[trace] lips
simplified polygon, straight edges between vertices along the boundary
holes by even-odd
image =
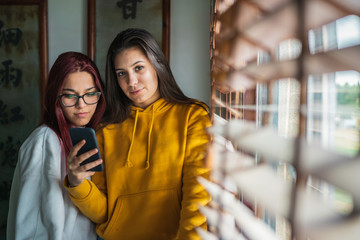
[[[80,118],[83,118],[87,116],[89,114],[86,112],[82,112],[80,113],[76,113],[75,115]]]
[[[130,94],[135,95],[139,94],[143,89],[137,89],[139,90],[134,90],[130,91]]]

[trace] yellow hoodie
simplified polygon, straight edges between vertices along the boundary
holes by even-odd
[[[105,171],[96,174],[92,177],[92,181],[86,180],[76,188],[68,188],[72,202],[87,216],[97,224],[97,234],[106,240],[133,239],[137,240],[146,239],[200,239],[194,229],[199,226],[206,227],[206,220],[198,211],[199,205],[206,205],[210,199],[204,188],[196,180],[197,176],[209,177],[209,170],[203,167],[208,139],[205,129],[211,125],[207,112],[201,107],[195,104],[187,105],[167,103],[164,99],[160,99],[145,109],[133,107],[129,118],[122,123],[109,125],[97,133],[98,142],[104,165]]]

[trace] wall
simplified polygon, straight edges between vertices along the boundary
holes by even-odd
[[[201,1],[197,0],[171,0],[171,21],[170,64],[175,78],[183,91],[188,96],[202,100],[209,104],[210,104],[210,55],[209,51],[210,47],[210,1],[202,0]]]
[[[49,56],[49,70],[60,53],[67,51],[76,51],[86,53],[87,51],[87,0],[60,0],[62,1],[54,0],[48,0],[48,12]]]
[[[176,0],[171,0],[170,53],[170,65],[173,71],[174,76],[184,93],[190,97],[199,99],[210,105],[210,93],[209,40],[210,18],[210,1]],[[86,31],[87,17],[87,0],[60,0],[48,0],[49,47],[49,69],[59,54],[65,51],[77,51],[87,53],[87,35]]]

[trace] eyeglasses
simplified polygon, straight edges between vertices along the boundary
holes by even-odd
[[[86,93],[83,95],[79,96],[75,94],[63,94],[59,96],[60,99],[64,107],[70,107],[75,106],[78,102],[81,97],[87,105],[92,105],[97,103],[98,102],[100,98],[101,92],[88,92],[90,93]]]

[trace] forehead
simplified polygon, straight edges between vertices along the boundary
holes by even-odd
[[[138,61],[149,62],[148,58],[140,48],[136,46],[135,46],[123,50],[116,55],[114,61],[114,65],[118,67],[122,67],[120,66],[126,67],[129,65],[131,65]]]
[[[90,87],[94,87],[95,86],[95,82],[93,76],[89,73],[85,71],[79,71],[77,72],[69,73],[65,78],[63,88],[67,88],[71,89],[78,90],[86,89]]]

